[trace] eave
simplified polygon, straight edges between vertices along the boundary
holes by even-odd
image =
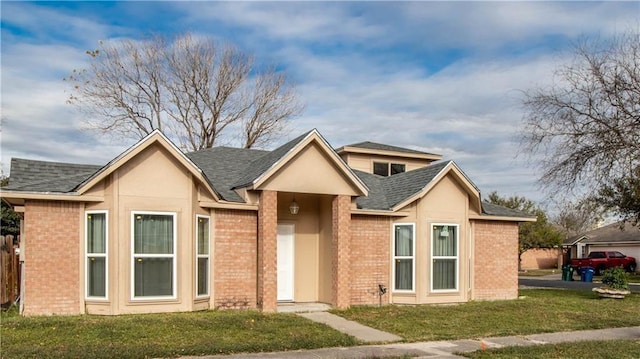
[[[515,217],[503,216],[481,215],[471,215],[470,214],[469,219],[474,220],[478,220],[501,221],[524,222],[536,222],[538,218],[534,217]]]
[[[435,161],[443,159],[441,155],[431,154],[423,153],[425,154],[417,153],[406,152],[383,150],[379,150],[364,148],[348,146],[344,146],[336,150],[336,153],[340,155],[346,153],[355,153],[373,155],[392,157],[397,157],[417,159]]]
[[[405,217],[410,215],[410,212],[400,211],[378,210],[356,209],[352,209],[350,214],[363,215],[383,216],[394,217]]]
[[[259,208],[258,205],[240,203],[236,202],[231,202],[223,201],[219,202],[213,201],[198,201],[199,206],[204,208],[225,209],[245,210],[252,211],[258,211]]]
[[[11,191],[0,191],[0,197],[8,203],[15,205],[20,205],[24,204],[24,200],[42,200],[61,201],[84,202],[102,202],[105,200],[104,196],[90,195],[83,194],[81,195],[76,192],[65,193],[43,192],[33,192]]]

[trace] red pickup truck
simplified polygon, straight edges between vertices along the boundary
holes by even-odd
[[[596,275],[600,275],[603,270],[614,267],[622,267],[630,272],[634,272],[637,267],[636,260],[634,257],[630,257],[616,251],[594,251],[589,253],[588,258],[583,258],[571,259],[571,265],[577,269],[584,267],[593,267]]]

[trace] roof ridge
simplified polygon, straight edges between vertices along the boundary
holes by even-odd
[[[377,142],[369,141],[363,141],[358,143],[348,144],[343,146],[335,150],[340,150],[349,147],[362,148],[362,149],[394,151],[396,152],[407,153],[420,154],[425,155],[440,156],[433,153],[428,152],[395,145],[391,145]]]

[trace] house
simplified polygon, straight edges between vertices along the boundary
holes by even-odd
[[[206,310],[214,308],[253,308],[272,313],[281,302],[323,302],[338,308],[383,303],[422,304],[517,298],[518,222],[536,220],[532,216],[481,201],[480,191],[453,161],[442,161],[439,155],[368,142],[333,149],[317,130],[312,130],[271,151],[218,147],[185,154],[157,130],[103,166],[84,165],[12,159],[9,186],[2,189],[2,198],[24,215],[20,242],[24,284],[21,304],[25,315],[92,313],[108,315],[135,313]]]
[[[591,251],[617,251],[637,259],[640,258],[640,228],[634,226],[628,222],[616,222],[569,238],[563,241],[563,246],[569,254],[569,258],[573,258],[586,257]]]

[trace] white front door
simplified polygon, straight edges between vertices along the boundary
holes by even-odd
[[[277,228],[278,235],[277,236],[277,301],[293,301],[294,281],[294,224],[279,224]]]

